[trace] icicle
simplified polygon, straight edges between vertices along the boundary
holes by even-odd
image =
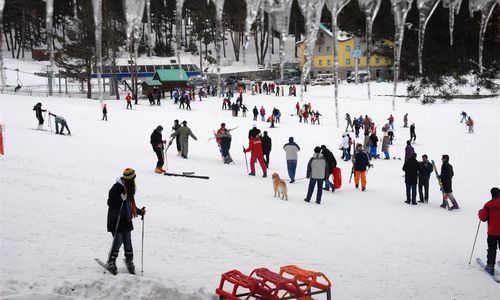
[[[216,52],[217,70],[218,86],[220,87],[221,82],[220,77],[220,72],[221,50],[221,43],[223,38],[222,25],[222,21],[223,9],[225,0],[212,0],[214,3],[216,7]]]
[[[243,48],[243,61],[245,65],[246,63],[246,49],[248,48],[250,37],[250,32],[252,25],[254,22],[258,14],[259,10],[260,9],[262,0],[245,0],[246,2],[247,14],[245,21],[244,43]]]
[[[129,49],[133,48],[133,58],[131,52],[131,60],[133,61],[135,73],[137,72],[138,46],[138,42],[140,38],[140,32],[145,6],[145,0],[124,0],[124,7],[127,24],[126,30],[127,40],[129,44]],[[137,102],[137,91],[136,86],[133,86],[134,97]],[[135,81],[138,79],[135,77]]]
[[[180,57],[181,45],[182,15],[184,0],[176,0],[176,39],[177,59],[178,63],[179,73],[180,75],[182,69]]]
[[[270,15],[270,20],[273,28],[280,33],[280,51],[279,55],[280,63],[280,71],[281,79],[283,79],[284,71],[285,42],[286,37],[288,33],[290,18],[291,7],[293,2],[292,0],[274,0],[274,2],[271,2],[268,0],[268,5],[266,5],[265,9]]]
[[[443,2],[443,7],[448,8],[449,8],[449,24],[450,42],[451,47],[453,44],[453,39],[454,19],[455,15],[458,15],[462,0],[442,0]]]
[[[102,76],[102,0],[92,0],[94,21],[95,23],[95,31],[96,53],[96,62],[97,76],[99,96],[101,107],[103,106],[103,99]]]
[[[3,51],[0,51],[0,73],[1,89],[1,93],[3,94],[5,87],[5,82],[6,80],[5,75],[4,64],[3,55]],[[5,0],[0,0],[0,50],[4,49],[3,48],[3,11],[5,3]]]
[[[423,75],[423,68],[422,55],[424,42],[425,30],[428,22],[440,1],[441,0],[417,0],[417,7],[419,11],[419,23],[418,46],[419,73]]]
[[[345,5],[351,1],[349,0],[327,0],[326,4],[328,8],[331,12],[332,18],[333,47],[334,63],[334,84],[335,92],[334,90],[335,108],[336,125],[338,129],[340,125],[339,119],[338,106],[338,83],[339,77],[338,46],[338,30],[337,21],[338,15]]]
[[[54,64],[54,60],[53,37],[53,4],[54,0],[46,0],[46,23],[47,39],[47,43],[49,51],[50,59],[50,65],[48,71],[48,80],[49,96],[53,96],[53,80]]]
[[[151,17],[150,4],[151,0],[146,0],[146,5],[147,23],[147,38],[148,52],[148,56],[151,57],[152,53],[152,43],[151,38],[152,40],[151,29]]]
[[[359,6],[361,10],[365,13],[366,19],[366,38],[367,60],[367,68],[368,74],[367,81],[368,99],[371,100],[370,78],[371,80],[371,51],[372,31],[373,23],[376,16],[380,7],[381,0],[358,0]]]
[[[74,17],[76,20],[77,16],[78,7],[77,4],[77,0],[73,0],[73,9]]]
[[[494,9],[496,4],[500,2],[499,0],[469,0],[469,10],[472,17],[475,11],[481,11],[481,20],[479,36],[479,64],[478,62],[480,72],[484,71],[483,70],[483,58],[482,54],[483,50],[484,37],[488,21]]]
[[[301,87],[301,91],[300,100],[303,101],[303,91],[305,82],[309,75],[312,62],[313,53],[317,38],[320,23],[321,15],[326,0],[298,0],[298,4],[305,19],[305,28],[304,53],[304,58],[302,70]]]
[[[404,37],[405,19],[406,21],[407,14],[411,7],[413,0],[391,0],[393,13],[394,13],[395,25],[394,64],[394,79],[393,98],[392,102],[393,110],[395,110],[395,100],[397,88],[397,82],[399,77],[399,73],[401,50]]]

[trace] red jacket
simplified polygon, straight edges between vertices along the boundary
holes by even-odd
[[[500,196],[489,201],[484,205],[483,209],[479,210],[478,214],[480,221],[488,221],[488,235],[495,236],[500,236]]]
[[[245,152],[251,152],[251,155],[256,157],[263,156],[262,143],[259,137],[254,137],[256,138],[251,138],[249,141],[249,146],[246,150],[245,148]]]
[[[132,98],[131,95],[127,95],[125,98],[127,102],[131,102]]]

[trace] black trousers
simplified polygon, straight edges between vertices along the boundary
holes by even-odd
[[[162,149],[158,147],[153,147],[153,149],[156,155],[157,155],[158,161],[156,166],[157,168],[161,168],[164,164],[163,153]]]
[[[264,161],[266,165],[267,169],[269,166],[269,153],[265,154],[267,153],[264,153]]]
[[[418,186],[419,200],[422,202],[428,202],[429,194],[429,181],[427,180],[428,181],[419,180]]]
[[[405,201],[409,202],[416,203],[416,184],[414,184],[406,183],[406,196],[407,200]]]
[[[492,264],[493,266],[496,262],[496,252],[498,248],[500,251],[500,236],[496,236],[488,235],[487,242],[488,246],[487,255],[487,264]]]

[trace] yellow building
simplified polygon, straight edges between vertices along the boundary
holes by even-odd
[[[339,73],[340,79],[345,79],[355,72],[355,59],[351,52],[358,47],[361,51],[361,55],[358,61],[358,72],[367,71],[366,45],[360,38],[348,36],[344,34],[339,34],[338,40],[339,62]],[[333,57],[333,34],[322,24],[320,24],[320,29],[318,33],[318,37],[314,48],[311,68],[310,77],[315,77],[320,74],[329,74],[333,73],[334,60]],[[392,71],[392,59],[372,54],[370,59],[371,73],[371,79],[384,78],[390,78]],[[304,40],[297,43],[299,59],[299,67],[302,68],[304,61]]]

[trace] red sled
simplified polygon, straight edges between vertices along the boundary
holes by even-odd
[[[341,168],[335,167],[333,171],[333,178],[335,189],[337,189],[341,188],[342,184]]]

